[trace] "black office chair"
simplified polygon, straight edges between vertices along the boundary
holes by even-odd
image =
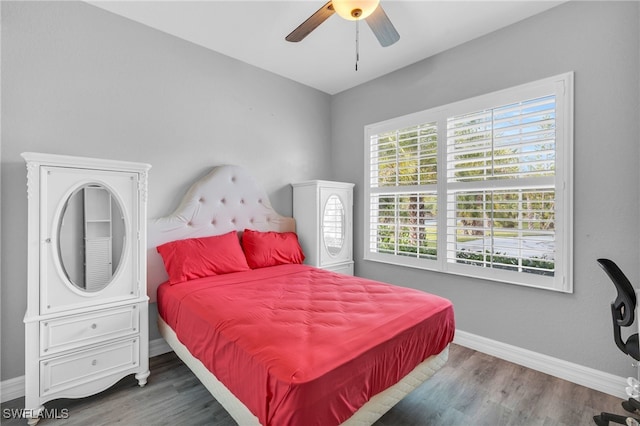
[[[636,302],[636,296],[635,291],[629,280],[615,263],[608,259],[597,259],[599,264],[614,283],[618,293],[617,297],[611,305],[612,318],[613,324],[614,340],[619,349],[636,360],[640,362],[640,350],[638,333],[629,336],[625,342],[622,337],[621,327],[627,327],[632,325],[634,321]],[[611,422],[627,425],[637,425],[640,419],[628,416],[617,415],[603,412],[593,418],[595,422],[598,426],[607,426]],[[632,413],[640,409],[640,401],[630,397],[627,401],[623,401],[622,405],[624,409]]]

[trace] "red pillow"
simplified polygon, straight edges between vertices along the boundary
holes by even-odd
[[[245,228],[242,239],[242,245],[248,265],[253,269],[284,264],[299,264],[303,262],[305,257],[298,241],[297,235],[293,232],[262,232],[246,229]]]
[[[236,231],[232,231],[226,234],[210,237],[186,239],[169,242],[157,247],[158,252],[162,258],[171,284],[182,282],[198,278],[235,272],[245,271],[250,269],[244,256]]]

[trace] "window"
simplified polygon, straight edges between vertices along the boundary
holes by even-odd
[[[567,292],[572,292],[571,272],[572,264],[572,182],[573,74],[569,73],[367,126],[365,130],[366,161],[365,216],[365,259],[385,262]]]

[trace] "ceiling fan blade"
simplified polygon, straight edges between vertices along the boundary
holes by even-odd
[[[378,6],[371,15],[366,18],[367,23],[382,46],[387,47],[393,44],[399,40],[400,36],[384,11],[381,5]]]
[[[287,35],[285,39],[290,42],[298,42],[302,40],[310,33],[328,18],[335,13],[332,3],[332,1],[328,1],[325,5],[318,10],[294,30],[288,35]]]

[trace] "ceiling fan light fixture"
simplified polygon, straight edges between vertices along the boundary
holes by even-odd
[[[373,13],[379,4],[379,0],[333,0],[332,4],[335,11],[338,15],[347,20],[352,20],[352,21],[364,19]]]

